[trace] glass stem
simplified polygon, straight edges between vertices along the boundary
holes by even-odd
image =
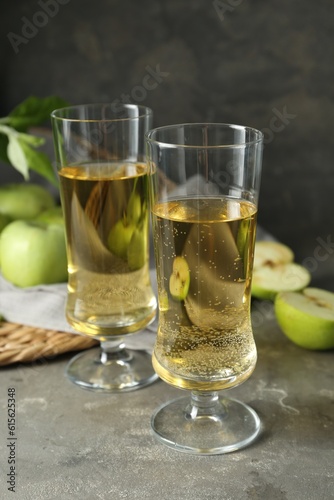
[[[191,420],[208,417],[208,418],[221,420],[225,414],[225,410],[219,399],[218,392],[216,391],[211,392],[205,391],[191,391],[191,397],[190,402],[185,409],[185,419]]]
[[[113,340],[101,341],[101,347],[100,362],[105,365],[109,364],[113,362],[122,361],[129,361],[130,356],[128,352],[126,351],[124,342],[122,337],[115,337]]]

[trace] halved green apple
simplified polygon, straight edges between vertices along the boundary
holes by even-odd
[[[308,286],[311,280],[311,276],[308,270],[302,266],[295,263],[292,262],[284,264],[268,264],[254,269],[252,281],[252,296],[259,299],[273,300],[277,293],[285,291],[299,291]]]
[[[299,291],[306,287],[310,282],[311,276],[308,270],[302,266],[293,262],[294,258],[294,253],[289,247],[281,243],[273,241],[260,241],[255,243],[254,266],[252,280],[252,296],[259,299],[273,300],[277,293],[284,291]]]
[[[259,241],[255,243],[254,262],[254,269],[267,265],[279,264],[293,262],[294,258],[294,254],[292,250],[287,246],[281,243],[273,241]]]
[[[276,296],[274,308],[278,323],[284,334],[293,342],[303,348],[314,350],[325,350],[334,348],[334,293],[324,290],[310,287],[305,289],[301,292],[284,292],[280,293]]]
[[[170,277],[169,284],[169,290],[171,295],[174,300],[181,301],[185,300],[187,296],[189,290],[190,280],[190,272],[188,264],[185,258],[180,256],[175,256],[173,263],[173,271]]]

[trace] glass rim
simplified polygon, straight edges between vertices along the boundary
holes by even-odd
[[[264,134],[259,130],[253,127],[221,122],[196,122],[194,123],[188,122],[177,124],[157,127],[148,131],[145,135],[147,142],[151,144],[155,144],[166,148],[203,149],[209,149],[240,148],[261,143],[264,138]],[[251,131],[257,135],[257,138],[238,143],[232,143],[208,145],[202,144],[181,144],[163,141],[152,138],[152,135],[158,131],[175,129],[183,127],[185,128],[196,127],[218,127],[237,130]]]
[[[59,116],[59,113],[66,111],[66,110],[71,112],[80,110],[81,109],[96,109],[109,106],[112,106],[112,103],[104,102],[100,103],[96,103],[82,104],[66,106],[53,110],[50,115],[52,119],[57,120],[64,122],[91,123],[99,123],[122,122],[137,120],[144,117],[153,116],[153,110],[145,105],[140,105],[128,103],[118,103],[114,105],[120,111],[127,109],[138,109],[139,113],[138,116],[133,117],[105,118],[83,118],[73,117]]]

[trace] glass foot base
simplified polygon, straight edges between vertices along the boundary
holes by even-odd
[[[260,419],[255,411],[247,405],[237,400],[221,397],[216,393],[207,394],[203,393],[192,393],[192,399],[185,397],[169,402],[158,408],[152,417],[151,424],[155,437],[164,444],[178,451],[202,455],[211,455],[229,453],[245,447],[254,441],[259,434],[261,427]]]
[[[100,348],[93,348],[77,355],[71,359],[66,368],[66,376],[74,383],[82,388],[101,392],[116,393],[128,392],[142,388],[155,382],[158,378],[152,367],[151,354],[146,351],[123,349],[114,353],[106,355]]]

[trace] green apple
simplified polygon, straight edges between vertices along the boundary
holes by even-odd
[[[325,350],[334,348],[334,293],[324,290],[310,287],[305,289],[301,292],[285,292],[279,293],[276,297],[274,307],[277,320],[280,327],[285,335],[293,342],[299,346],[307,349],[316,350]]]
[[[8,184],[0,187],[0,212],[13,220],[16,219],[20,219],[24,220],[33,219],[40,213],[45,210],[54,206],[56,201],[48,190],[40,185],[28,183],[19,183],[17,184]]]
[[[284,291],[299,291],[308,286],[311,280],[311,276],[308,270],[301,265],[291,262],[291,263],[271,265],[268,264],[254,269],[253,272],[251,293],[253,297],[260,299],[274,300],[277,293]]]
[[[270,241],[260,241],[255,244],[254,266],[252,278],[252,296],[259,299],[264,299],[273,300],[278,292],[287,291],[299,291],[306,287],[310,282],[311,276],[308,270],[302,266],[294,262],[294,253],[289,247],[281,243]]]
[[[287,246],[281,243],[273,241],[257,241],[255,245],[254,260],[254,269],[269,264],[269,265],[276,264],[288,263],[294,261],[294,254],[292,250]]]
[[[111,229],[108,236],[108,246],[111,252],[115,255],[125,260],[127,259],[127,253],[128,249],[135,227],[134,225],[130,223],[124,218],[116,223]]]
[[[5,226],[9,224],[12,220],[10,217],[4,214],[0,213],[0,234],[1,232]]]
[[[4,228],[11,222],[11,219],[7,216],[0,213],[0,239],[1,237],[1,233]],[[0,270],[1,268],[1,255],[0,257]]]
[[[20,287],[27,287],[42,284],[47,284],[67,281],[67,262],[64,227],[60,224],[47,223],[42,221],[30,221],[16,220],[7,225],[1,233],[0,246],[0,252],[1,270],[5,279]]]
[[[176,256],[173,261],[173,271],[170,277],[169,284],[169,290],[171,295],[174,300],[181,301],[185,300],[187,296],[189,290],[190,280],[190,272],[188,264],[185,258],[180,256]]]
[[[64,225],[64,220],[62,208],[61,206],[56,206],[45,210],[38,215],[35,219],[36,220],[48,223],[50,224],[51,223],[60,224]]]

